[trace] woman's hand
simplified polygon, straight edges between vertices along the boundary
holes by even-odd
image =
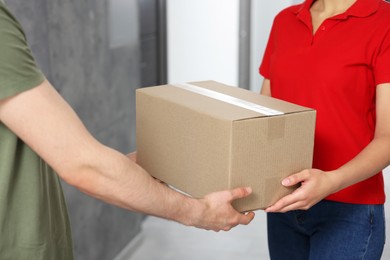
[[[302,185],[292,193],[282,198],[273,205],[269,207],[264,211],[269,212],[285,212],[293,210],[306,210],[314,205],[327,196],[335,192],[336,188],[329,172],[325,172],[320,170],[314,169],[308,169],[292,175],[286,178],[282,181],[282,185],[288,187],[298,184]]]

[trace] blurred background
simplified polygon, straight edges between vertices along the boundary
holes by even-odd
[[[69,0],[32,0],[28,1],[4,0],[25,28],[28,40],[39,65],[51,82],[76,111],[92,134],[103,143],[124,153],[136,150],[135,135],[135,89],[148,86],[210,79],[258,92],[262,81],[258,69],[267,40],[273,18],[282,8],[302,1],[286,0],[277,1],[261,0]],[[174,223],[122,210],[93,199],[64,183],[72,226],[76,260],[101,260],[114,259],[118,260],[209,259],[268,259],[264,212],[258,211],[254,222],[246,227],[240,227],[228,233],[216,233],[187,228]],[[383,259],[390,259],[390,249],[387,245]],[[386,176],[387,187],[390,181]]]

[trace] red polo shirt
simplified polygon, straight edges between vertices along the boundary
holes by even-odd
[[[314,0],[306,0],[304,3],[287,8],[276,16],[262,63],[260,67],[260,72],[265,78],[270,79],[272,96],[284,100],[316,109],[317,115],[313,167],[324,170],[334,170],[349,161],[367,146],[373,138],[375,127],[375,95],[376,85],[390,82],[390,4],[380,0],[358,0],[346,12],[327,19],[323,23],[313,35],[312,30],[311,17],[309,9]],[[385,202],[384,186],[382,172],[373,177],[329,196],[327,199],[341,202],[365,204],[381,204]]]

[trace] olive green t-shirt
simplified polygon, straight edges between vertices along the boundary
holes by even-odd
[[[68,260],[73,259],[72,244],[70,228],[66,206],[59,178],[44,161],[0,121],[0,260]],[[36,65],[26,41],[24,33],[19,23],[9,12],[2,1],[0,0],[0,100],[11,97],[36,86],[43,82],[44,77]]]

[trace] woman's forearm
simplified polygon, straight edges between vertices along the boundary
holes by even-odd
[[[381,171],[390,164],[390,136],[386,135],[374,138],[373,141],[354,158],[350,161],[339,168],[333,171],[327,172],[332,179],[335,184],[335,192],[352,185],[369,178]]]

